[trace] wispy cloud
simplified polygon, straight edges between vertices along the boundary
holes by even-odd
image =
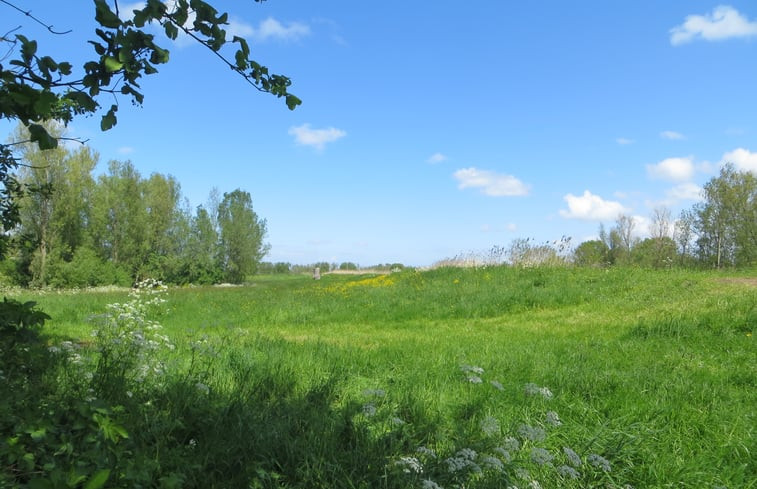
[[[734,150],[726,153],[722,157],[720,164],[733,163],[738,170],[747,171],[757,174],[757,152],[750,152],[749,150],[742,148],[738,148]]]
[[[290,22],[285,24],[269,16],[268,18],[260,22],[257,27],[252,27],[239,22],[237,28],[244,29],[245,37],[249,37],[260,42],[271,40],[288,41],[296,41],[307,36],[311,33],[310,27],[306,24],[299,22]]]
[[[675,157],[665,159],[654,165],[647,165],[647,173],[651,178],[677,182],[687,181],[691,179],[695,171],[695,167],[691,157]]]
[[[118,154],[126,155],[134,153],[135,149],[133,147],[129,146],[122,146],[117,149]]]
[[[314,129],[309,126],[311,125],[307,123],[300,126],[294,126],[289,129],[288,133],[294,136],[297,144],[314,147],[319,150],[324,149],[325,145],[338,140],[346,136],[346,131],[332,127],[320,129]]]
[[[694,201],[702,199],[702,188],[694,183],[682,183],[670,189],[666,193],[667,197],[672,200],[671,204],[684,200],[690,200]]]
[[[509,196],[521,196],[528,195],[530,187],[512,175],[500,174],[490,171],[482,170],[472,167],[456,171],[453,176],[459,182],[457,187],[461,189],[470,188],[478,188],[484,195],[496,197]]]
[[[441,153],[438,152],[433,154],[425,161],[428,163],[433,164],[437,164],[443,162],[447,160],[447,156]]]
[[[629,210],[618,202],[605,200],[599,196],[591,193],[587,189],[580,197],[572,194],[567,194],[563,198],[568,205],[568,210],[560,209],[559,214],[563,217],[569,219],[594,220],[599,221],[610,220],[614,220],[621,214],[627,214]]]
[[[622,137],[620,137],[616,139],[617,144],[624,145],[634,144],[635,140]]]
[[[671,29],[670,43],[675,46],[690,42],[699,39],[710,41],[717,41],[732,38],[757,36],[757,21],[751,21],[731,6],[717,6],[710,14],[700,15],[690,15],[686,17],[684,23]]]
[[[681,140],[686,139],[684,135],[678,132],[674,131],[667,130],[661,132],[660,135],[661,138],[671,140]]]

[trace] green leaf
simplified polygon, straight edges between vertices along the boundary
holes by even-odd
[[[289,94],[286,97],[286,103],[287,107],[291,110],[293,110],[299,105],[301,105],[302,101],[297,97],[293,95]]]
[[[116,125],[117,119],[114,113],[118,110],[116,105],[112,105],[109,111],[102,117],[101,124],[101,130],[106,131],[110,129]]]
[[[37,50],[37,42],[33,40],[31,42],[25,37],[21,35],[16,35],[17,39],[22,43],[21,52],[23,58],[28,62],[35,54]]]
[[[121,26],[122,22],[117,15],[113,12],[105,1],[106,0],[95,0],[95,5],[96,9],[95,20],[104,27],[115,29]]]
[[[133,20],[136,27],[140,28],[144,27],[149,14],[150,13],[146,10],[134,10],[134,16]]]
[[[84,489],[99,489],[104,486],[108,479],[110,474],[110,469],[101,469],[84,485]]]
[[[46,429],[44,428],[40,428],[40,429],[32,431],[30,434],[31,438],[35,441],[39,441],[45,438],[46,434]]]
[[[168,50],[160,48],[156,45],[150,57],[150,62],[156,64],[163,64],[168,62],[170,54]]]
[[[67,62],[62,62],[58,64],[58,71],[63,75],[70,75],[71,73],[72,67],[71,63]]]
[[[174,40],[177,38],[178,34],[178,28],[173,24],[169,22],[167,22],[164,26],[165,33],[168,38]]]
[[[110,56],[103,57],[103,63],[107,71],[112,73],[118,71],[123,68],[123,64],[115,58]]]
[[[29,132],[31,137],[30,138],[32,142],[37,142],[40,149],[42,150],[49,149],[53,149],[57,147],[57,140],[50,135],[43,126],[36,124],[30,124],[28,127]]]
[[[47,91],[41,91],[37,99],[34,103],[33,109],[40,118],[44,119],[48,119],[52,111],[52,108],[57,104],[58,98],[54,93]]]
[[[86,41],[91,44],[92,44],[97,54],[101,56],[105,54],[106,50],[106,48],[102,45],[101,44],[94,41]]]

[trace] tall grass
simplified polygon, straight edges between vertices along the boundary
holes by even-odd
[[[108,487],[446,487],[701,487],[757,488],[755,449],[757,354],[752,336],[757,322],[757,291],[741,284],[722,282],[718,274],[701,272],[488,267],[477,269],[443,268],[427,272],[408,271],[388,275],[326,276],[322,279],[260,280],[247,287],[172,289],[167,296],[167,310],[154,316],[177,350],[160,350],[165,372],[139,383],[127,377],[113,390],[93,392],[86,370],[48,353],[47,347],[69,339],[84,357],[98,362],[89,331],[96,327],[86,318],[104,312],[106,303],[126,301],[126,292],[53,294],[33,296],[51,316],[45,344],[36,353],[46,367],[33,375],[16,367],[33,359],[14,360],[13,387],[0,403],[5,408],[0,485],[16,486],[34,480],[35,471],[49,475],[55,470],[44,465],[63,459],[85,477],[74,484],[48,487],[81,487],[108,469]],[[28,414],[18,409],[37,404]]]

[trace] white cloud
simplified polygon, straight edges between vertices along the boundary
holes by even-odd
[[[690,42],[698,38],[710,41],[724,40],[729,38],[757,36],[757,21],[750,21],[731,6],[717,6],[710,14],[700,15],[688,15],[683,24],[670,29],[671,36],[670,41],[674,46]]]
[[[134,152],[135,150],[133,147],[129,146],[122,146],[117,149],[117,153],[125,155],[130,154]]]
[[[295,41],[307,36],[310,34],[310,27],[304,23],[298,22],[291,22],[286,25],[271,17],[264,20],[255,28],[245,26],[250,33],[246,35],[258,41],[276,40],[289,41]]]
[[[144,1],[139,1],[130,3],[120,4],[118,13],[121,20],[125,20],[132,19],[134,15],[133,12],[135,10],[140,10],[144,9],[146,5]]]
[[[631,139],[620,137],[618,138],[616,138],[616,142],[621,145],[627,145],[632,144],[636,141]]]
[[[757,152],[751,152],[748,150],[743,148],[739,148],[724,154],[720,163],[722,166],[726,163],[733,163],[738,170],[751,172],[757,174]]]
[[[671,131],[667,130],[660,133],[660,137],[664,139],[675,140],[681,140],[686,139],[684,135],[680,133],[675,131]]]
[[[647,172],[651,178],[672,181],[685,181],[691,179],[694,173],[695,169],[692,159],[689,157],[685,158],[668,158],[655,165],[647,165]]]
[[[630,211],[618,202],[605,200],[587,190],[580,196],[576,196],[572,194],[565,195],[564,198],[568,205],[568,210],[561,209],[559,213],[562,217],[570,219],[597,220],[599,221],[608,220],[614,220],[621,214],[625,214]]]
[[[331,127],[320,129],[312,129],[308,123],[298,126],[294,126],[289,129],[288,134],[295,136],[295,140],[299,145],[311,146],[319,150],[323,149],[327,143],[333,142],[346,136],[346,132],[342,130]]]
[[[443,162],[447,160],[447,156],[441,153],[437,152],[430,156],[426,161],[428,163],[433,164],[437,164]]]
[[[666,195],[674,201],[670,204],[683,200],[689,200],[694,201],[701,200],[701,196],[702,188],[696,184],[688,182],[690,183],[684,183],[677,185],[666,192]]]
[[[228,21],[228,25],[224,26],[224,30],[227,32],[226,38],[230,40],[235,36],[246,38],[251,38],[256,30],[250,25],[239,19],[235,17],[230,17]]]
[[[519,196],[528,195],[530,187],[515,177],[510,175],[498,174],[494,172],[471,167],[456,171],[453,176],[459,183],[458,188],[462,189],[471,187],[481,189],[481,193],[485,195],[498,197],[503,196]]]
[[[506,227],[507,231],[510,232],[515,232],[519,229],[518,228],[517,224],[513,223],[508,223]]]

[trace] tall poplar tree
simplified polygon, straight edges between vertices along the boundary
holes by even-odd
[[[263,242],[267,231],[265,219],[259,219],[252,206],[252,199],[248,192],[237,189],[230,193],[225,193],[218,209],[218,220],[220,231],[221,255],[221,262],[223,266],[225,280],[234,283],[242,283],[247,276],[255,273],[261,260],[269,250],[269,246]]]

